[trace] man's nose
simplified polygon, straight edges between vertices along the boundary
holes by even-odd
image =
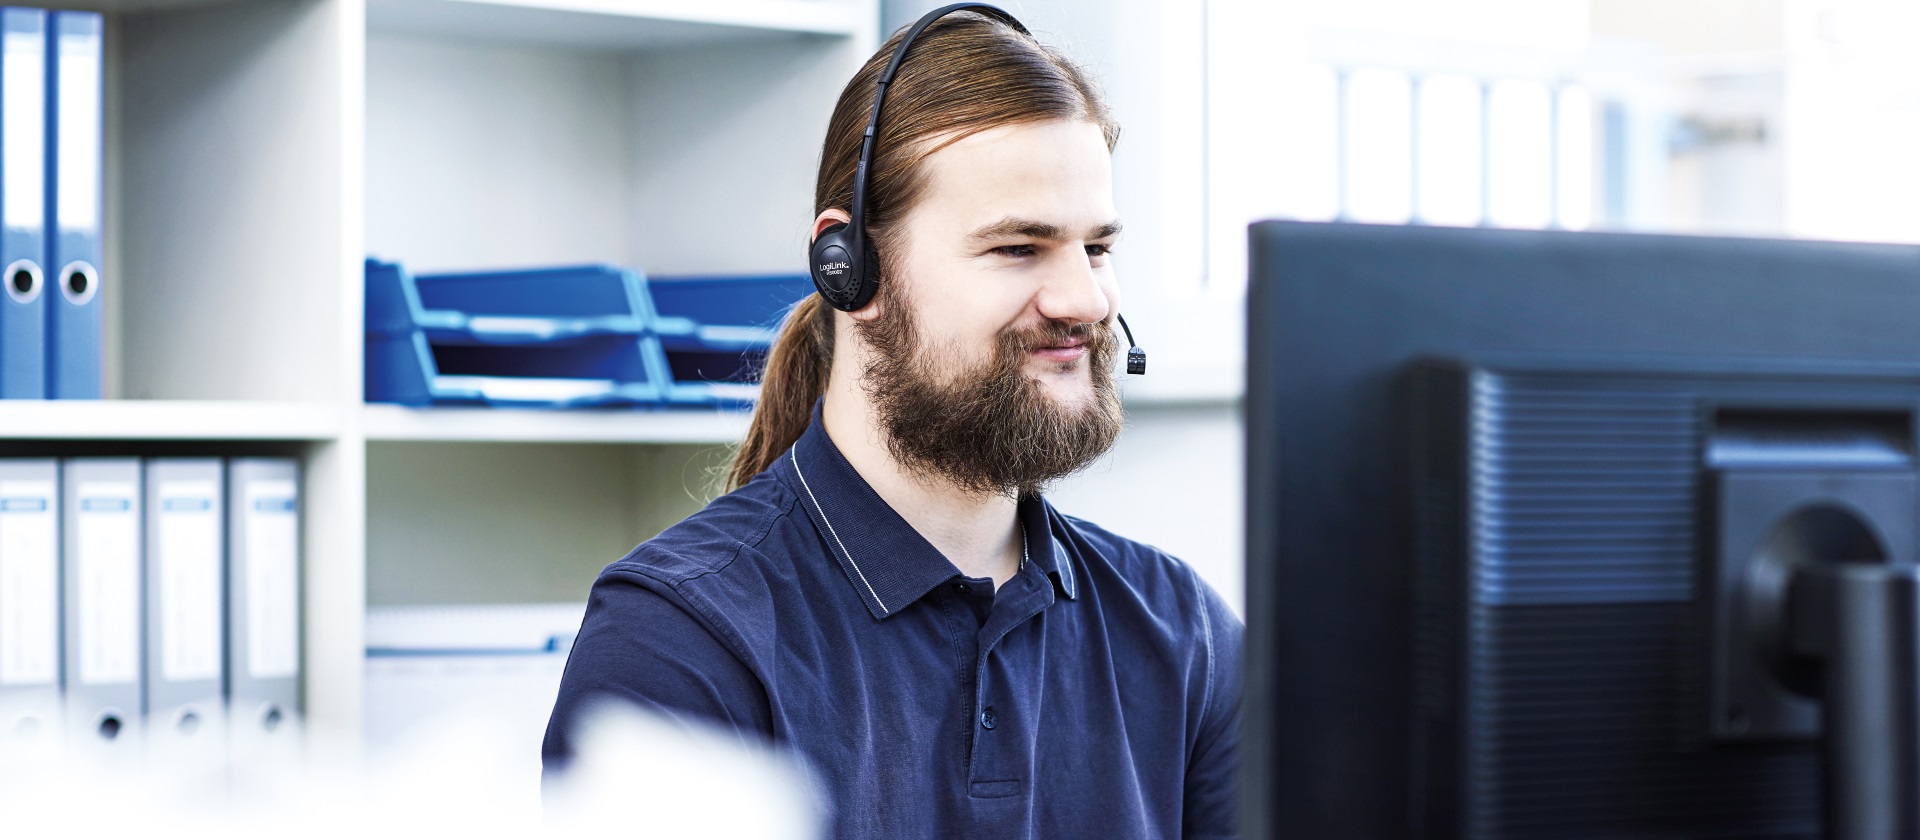
[[[1063,258],[1048,269],[1036,301],[1040,314],[1048,319],[1074,323],[1097,323],[1107,319],[1111,310],[1111,302],[1099,281],[1098,275],[1084,254],[1079,249],[1063,250]]]

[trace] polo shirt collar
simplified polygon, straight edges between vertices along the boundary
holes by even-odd
[[[959,569],[894,511],[850,464],[824,429],[820,401],[816,401],[809,427],[775,466],[788,481],[857,593],[876,619],[885,619],[920,599],[935,587],[960,575]],[[1021,499],[1017,516],[1026,535],[1027,561],[1052,578],[1057,592],[1072,600],[1077,592],[1066,553],[1049,528],[1050,506],[1036,496]]]
[[[1070,532],[1071,528],[1053,508],[1050,503],[1039,497],[1022,498],[1019,510],[1020,520],[1028,536],[1029,560],[1052,579],[1057,594],[1069,600],[1077,600],[1077,584],[1072,564],[1072,555],[1058,537],[1054,525],[1059,525],[1058,532]]]

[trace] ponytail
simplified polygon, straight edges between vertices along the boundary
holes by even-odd
[[[760,393],[746,435],[727,473],[727,491],[740,488],[769,466],[800,437],[810,423],[814,403],[824,394],[834,353],[834,310],[812,293],[798,303],[788,315],[767,358],[760,385]]]

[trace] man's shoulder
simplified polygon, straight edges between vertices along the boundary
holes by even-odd
[[[763,474],[745,486],[717,498],[697,512],[642,543],[606,568],[603,575],[621,573],[641,575],[676,589],[727,572],[745,555],[760,556],[759,548],[770,539],[777,539],[783,527],[791,527],[798,499],[774,476]]]
[[[605,567],[592,587],[583,635],[596,627],[618,640],[617,644],[708,652],[755,669],[766,660],[779,582],[791,576],[794,552],[786,549],[803,541],[794,518],[805,519],[791,493],[774,477],[763,475],[745,487],[722,496]]]

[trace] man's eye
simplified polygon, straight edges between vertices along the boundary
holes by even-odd
[[[1024,257],[1033,255],[1034,251],[1034,246],[1027,244],[995,247],[992,252],[1003,256],[1014,257]]]
[[[1113,245],[1101,244],[1090,244],[1086,246],[1086,253],[1091,257],[1100,257],[1110,255],[1113,249]]]

